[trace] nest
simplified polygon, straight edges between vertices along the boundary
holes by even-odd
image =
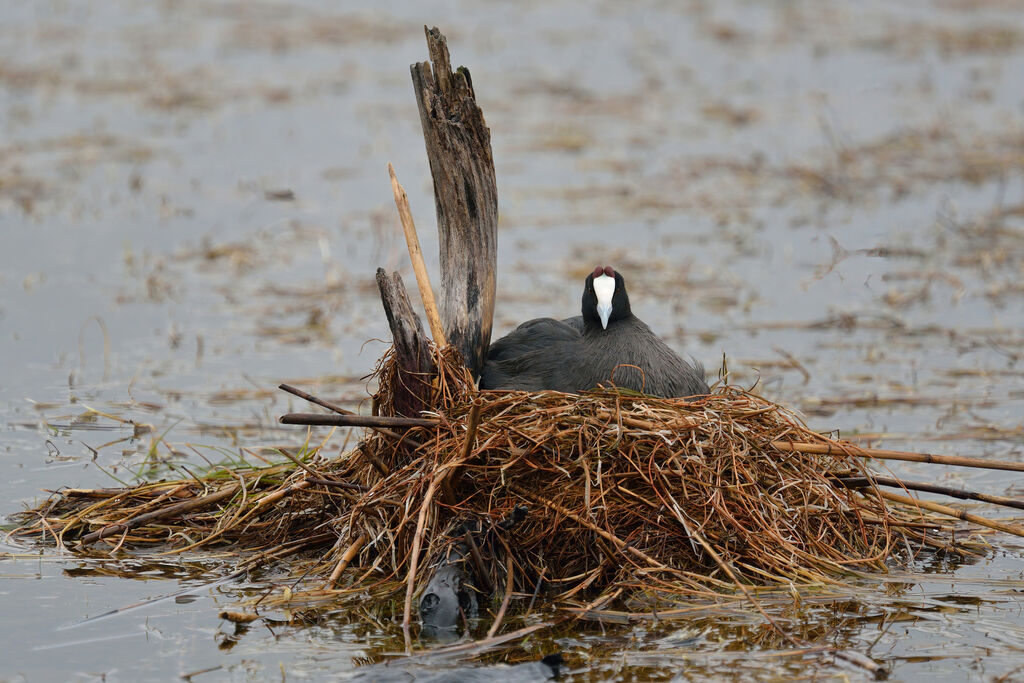
[[[859,459],[844,455],[844,445],[807,428],[791,410],[731,386],[698,400],[654,398],[615,390],[600,390],[576,396],[549,392],[475,392],[470,376],[454,358],[441,355],[435,397],[437,427],[412,429],[405,437],[420,443],[412,460],[403,460],[403,446],[387,436],[374,435],[362,448],[392,469],[390,476],[376,483],[350,517],[348,535],[388,539],[399,557],[408,557],[413,546],[428,548],[435,558],[466,529],[485,529],[491,550],[510,549],[512,561],[484,562],[495,586],[510,565],[520,590],[532,591],[540,577],[563,599],[590,588],[598,591],[642,587],[680,593],[734,590],[738,581],[749,584],[827,583],[856,569],[884,569],[886,560],[911,537],[921,538],[919,513],[907,516],[870,490],[844,488],[838,479],[868,475]],[[792,443],[833,445],[836,455],[793,451]],[[391,358],[381,364],[382,379],[398,377]],[[382,412],[387,412],[389,395],[377,395]],[[405,501],[402,509],[377,501]],[[424,518],[414,525],[416,511]]]
[[[151,483],[128,489],[64,490],[22,517],[15,535],[53,539],[59,544],[108,544],[107,550],[158,545],[167,553],[217,547],[238,551],[243,570],[301,553],[314,559],[301,568],[304,575],[328,580],[318,594],[328,599],[373,588],[384,598],[423,585],[444,557],[464,558],[471,581],[482,593],[501,586],[506,593],[536,594],[541,585],[552,599],[568,600],[653,591],[674,596],[733,593],[738,586],[827,584],[862,570],[884,570],[886,561],[910,541],[937,544],[919,509],[889,505],[876,488],[846,488],[841,479],[867,475],[859,458],[844,455],[845,444],[809,430],[791,410],[730,386],[698,400],[660,399],[607,389],[574,396],[550,392],[479,392],[454,351],[434,351],[438,373],[431,383],[431,419],[405,431],[377,428],[356,449],[330,461],[318,457],[318,447],[307,447],[275,466],[215,468],[201,478]],[[378,366],[377,412],[390,414],[394,390],[404,380],[391,353]],[[830,447],[834,455],[794,451],[794,444]]]

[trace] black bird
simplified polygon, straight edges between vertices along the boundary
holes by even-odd
[[[661,397],[688,397],[709,393],[702,366],[696,362],[692,365],[683,360],[632,313],[623,277],[611,267],[596,267],[586,279],[582,302],[582,316],[559,321],[551,318],[540,318],[524,322],[509,334],[491,345],[480,378],[480,388],[529,391],[550,390],[574,393],[610,384]]]

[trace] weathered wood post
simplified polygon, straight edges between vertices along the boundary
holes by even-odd
[[[496,182],[489,130],[476,100],[469,70],[461,65],[453,74],[445,36],[436,28],[424,28],[431,61],[411,65],[411,74],[433,181],[439,235],[441,280],[440,313],[448,343],[459,349],[467,366],[478,375],[490,343],[496,285],[496,258],[498,213]]]
[[[476,102],[469,70],[462,66],[453,74],[445,38],[437,28],[424,27],[431,61],[410,66],[433,183],[439,235],[441,280],[440,315],[445,340],[434,340],[458,348],[467,367],[475,374],[480,373],[490,342],[496,285],[497,193],[489,130]],[[412,309],[399,275],[378,270],[377,279],[399,361],[392,402],[398,414],[412,415],[431,406],[424,405],[436,369],[426,347],[422,325]],[[469,550],[460,542],[449,556],[438,558],[434,573],[420,594],[419,613],[425,627],[444,631],[455,627],[459,613],[476,613],[476,596],[467,579],[464,562]],[[418,243],[410,216],[402,216],[412,257],[416,268]],[[399,212],[408,211],[404,195],[391,169],[393,187]],[[410,582],[403,622],[405,629],[409,626],[412,587]],[[425,274],[417,268],[418,279],[426,280]]]
[[[496,289],[497,193],[489,130],[476,101],[469,70],[462,66],[453,74],[445,37],[435,28],[424,27],[431,61],[411,65],[411,74],[433,181],[439,235],[441,279],[440,314],[447,343],[459,349],[469,370],[478,375],[489,347]],[[414,417],[419,411],[433,407],[426,404],[431,378],[436,370],[427,350],[422,324],[411,307],[400,277],[378,270],[377,281],[400,363],[394,403],[395,413]]]
[[[383,268],[378,268],[376,278],[382,301],[391,331],[399,368],[392,390],[394,411],[397,415],[416,416],[421,411],[433,408],[429,403],[432,380],[436,370],[421,322],[412,307],[402,279],[396,271],[389,276]]]

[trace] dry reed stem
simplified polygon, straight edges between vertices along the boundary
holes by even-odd
[[[852,488],[868,486],[881,486],[932,493],[965,500],[974,500],[1000,506],[1024,510],[1024,500],[1020,500],[1001,496],[986,494],[980,492],[937,485],[926,482],[912,481],[887,477],[872,476],[859,478],[842,478],[836,479],[846,486]]]
[[[500,606],[486,637],[491,638],[496,634],[501,625],[508,607],[514,587],[513,557],[511,552],[506,552],[506,581],[504,595]]]
[[[1024,537],[1024,527],[1015,524],[1011,524],[993,520],[937,503],[930,501],[913,498],[885,491],[881,491],[881,495],[888,500],[910,506],[917,507],[996,530],[1013,535]]]
[[[403,629],[408,629],[411,621],[412,597],[414,592],[420,551],[427,517],[433,497],[440,483],[440,479],[435,476],[431,482],[420,506],[412,547],[409,557],[409,567],[406,579],[406,590],[403,611]]]
[[[777,441],[770,444],[777,449],[811,454],[836,455],[846,455],[879,459],[927,463],[997,470],[1024,472],[1024,463],[1010,461],[935,454],[900,451],[859,447],[853,444],[833,442],[822,444],[800,443]]]
[[[352,543],[342,556],[334,570],[332,572],[327,582],[327,587],[333,587],[341,575],[358,553],[367,540],[366,534],[362,534]]]
[[[406,192],[397,179],[393,166],[389,161],[388,169],[395,201],[405,236],[408,250],[413,267],[424,308],[435,344],[442,348],[446,346],[447,342],[434,295],[424,261]]]

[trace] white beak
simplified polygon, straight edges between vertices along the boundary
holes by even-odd
[[[607,329],[608,322],[612,311],[612,300],[615,289],[615,278],[606,275],[602,275],[592,280],[597,298],[597,312],[600,318],[603,329]]]

